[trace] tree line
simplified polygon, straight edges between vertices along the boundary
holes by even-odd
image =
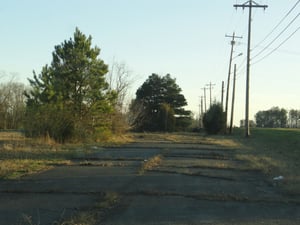
[[[137,90],[135,98],[129,103],[125,102],[127,92],[133,80],[125,64],[115,63],[109,67],[100,57],[100,48],[92,45],[92,37],[84,35],[77,27],[73,37],[54,47],[51,63],[44,66],[39,73],[33,72],[33,77],[28,79],[29,83],[28,88],[23,84],[11,81],[5,84],[0,84],[0,129],[23,129],[29,137],[48,137],[62,143],[68,140],[82,141],[88,139],[99,140],[106,138],[115,133],[122,133],[129,129],[137,131],[159,131],[168,132],[189,130],[194,121],[191,111],[185,110],[187,103],[181,89],[174,78],[169,74],[163,76],[152,73]],[[268,110],[256,112],[255,118],[257,127],[299,127],[300,110],[286,110],[278,107],[274,107]],[[225,115],[221,104],[213,104],[203,117],[203,123],[207,133],[219,133],[226,129]]]
[[[294,109],[289,110],[289,111],[283,108],[275,107],[270,108],[272,109],[267,110],[263,110],[256,113],[255,116],[256,125],[257,127],[276,128],[284,128],[288,127],[293,128],[299,128],[300,124],[300,110]]]
[[[29,137],[49,137],[62,143],[68,140],[84,140],[91,137],[96,140],[100,137],[108,136],[114,133],[123,132],[128,128],[139,131],[176,131],[185,130],[192,122],[191,112],[184,109],[187,103],[180,87],[176,84],[176,80],[168,74],[163,77],[152,73],[136,92],[136,98],[132,100],[127,110],[124,102],[126,94],[131,82],[129,73],[124,64],[116,63],[110,68],[100,57],[100,48],[92,45],[92,37],[85,35],[76,27],[73,37],[54,47],[51,63],[44,66],[39,73],[33,72],[33,77],[28,79],[29,87],[16,82],[11,82],[0,85],[0,129],[23,129]]]

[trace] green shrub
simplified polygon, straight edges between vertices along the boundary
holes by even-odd
[[[203,120],[203,124],[205,129],[208,134],[217,134],[222,132],[223,130],[224,132],[225,125],[226,119],[225,121],[226,115],[223,111],[223,106],[222,108],[221,104],[213,104],[209,109],[204,115]]]

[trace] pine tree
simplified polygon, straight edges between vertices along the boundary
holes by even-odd
[[[57,139],[66,139],[63,131],[61,135],[56,133],[64,126],[68,126],[67,136],[72,136],[80,131],[81,135],[85,134],[93,133],[98,126],[103,126],[107,118],[106,114],[112,111],[115,95],[112,91],[108,91],[108,85],[105,79],[105,75],[108,71],[108,67],[102,60],[98,58],[101,50],[97,47],[92,47],[92,36],[86,37],[77,27],[73,37],[74,38],[55,46],[55,50],[52,54],[52,62],[50,66],[47,65],[43,67],[41,72],[38,76],[34,71],[34,78],[29,80],[32,89],[27,95],[27,111],[34,114],[27,119],[31,119],[35,116],[41,117],[41,123],[43,128],[36,133],[43,135],[49,135]],[[46,110],[45,116],[48,120],[44,120],[42,112]],[[49,115],[49,111],[57,112],[53,115]],[[57,121],[57,125],[50,124]],[[35,129],[29,126],[30,130]],[[56,138],[57,135],[61,138]]]
[[[143,110],[140,111],[140,115],[136,115],[136,119],[135,119],[133,124],[137,130],[160,131],[173,131],[180,127],[183,129],[182,124],[178,124],[178,123],[182,117],[190,119],[190,111],[185,110],[184,108],[187,104],[185,97],[181,93],[181,89],[176,83],[176,79],[174,79],[168,74],[162,77],[156,74],[152,74],[142,85],[136,92],[136,99],[132,105],[134,109],[137,105],[141,105]],[[186,124],[187,127],[190,124]],[[141,122],[141,117],[143,119]]]

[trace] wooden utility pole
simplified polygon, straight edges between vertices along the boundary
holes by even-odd
[[[234,32],[232,36],[229,35],[225,35],[225,37],[229,37],[232,38],[231,45],[230,59],[229,64],[228,78],[227,83],[226,99],[225,106],[225,133],[227,130],[227,126],[228,110],[229,94],[230,80],[231,72],[231,68],[233,56],[235,42],[235,38],[241,38],[243,37],[236,36]]]
[[[199,106],[198,104],[199,108],[199,110],[198,117],[199,123],[198,124],[200,128],[201,126],[201,113],[200,109],[201,111],[201,106],[199,102]]]
[[[234,6],[237,10],[237,8],[241,8],[246,9],[244,8],[249,8],[248,30],[248,36],[247,55],[247,60],[246,79],[246,97],[245,116],[245,136],[248,137],[250,136],[249,111],[249,92],[250,84],[249,86],[250,78],[250,60],[251,40],[251,32],[252,8],[261,8],[265,9],[269,6],[267,5],[260,5],[254,1],[253,0],[249,0],[243,4],[235,4]]]
[[[211,96],[212,92],[213,85],[214,87],[215,85],[216,84],[212,84],[211,82],[205,86],[209,86],[210,94],[210,106],[211,108],[212,98],[212,94]]]
[[[224,81],[222,81],[222,85],[221,94],[221,104],[223,110],[223,106],[224,92]]]
[[[235,94],[236,78],[236,64],[234,64],[234,72],[233,85],[232,98],[232,102],[231,107],[232,105],[231,112],[231,117],[230,124],[229,133],[232,134],[233,126],[234,110]]]
[[[203,96],[201,96],[200,107],[200,117],[199,118],[200,128],[203,128]]]
[[[205,87],[201,89],[204,90],[204,105],[205,113],[207,111],[206,98],[206,92],[207,88]]]
[[[201,116],[203,116],[203,96],[201,96]]]

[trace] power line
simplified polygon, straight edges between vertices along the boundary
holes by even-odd
[[[300,51],[296,51],[287,49],[279,49],[281,50],[277,50],[280,51],[282,53],[290,55],[300,55]],[[240,42],[238,43],[242,43],[241,44],[246,46],[248,44],[244,42]],[[260,49],[265,48],[265,46],[256,46],[260,48]],[[269,50],[273,50],[274,48],[275,47],[271,48],[271,47],[267,49]],[[246,59],[244,58],[242,63],[240,64],[243,64],[244,63]]]
[[[260,62],[269,56],[276,51],[284,44],[292,37],[300,30],[300,27],[299,27],[290,35],[282,42],[274,49],[262,58],[257,61],[253,63],[252,64],[252,65],[256,64]]]
[[[247,61],[247,57],[244,57],[244,58],[240,64],[240,65],[244,65],[237,68],[237,74],[239,74],[242,69],[243,71],[246,67],[245,61],[246,62]]]
[[[300,15],[300,13],[298,13],[296,17],[280,32],[270,43],[259,52],[252,58],[252,60],[260,55],[270,47],[284,32],[291,26]]]
[[[253,50],[263,43],[266,39],[272,35],[273,33],[282,23],[291,13],[297,6],[300,2],[300,0],[298,0],[295,4],[288,12],[279,22],[265,37],[265,38],[256,45],[252,50]]]

